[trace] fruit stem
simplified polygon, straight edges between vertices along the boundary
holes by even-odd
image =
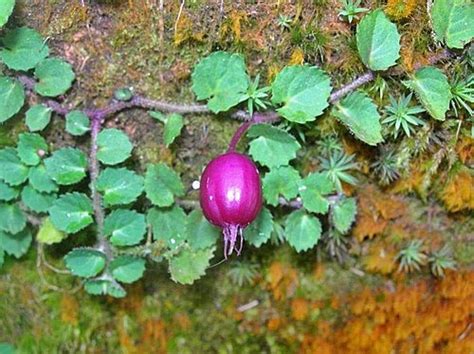
[[[229,144],[229,146],[227,152],[234,152],[238,143],[247,130],[252,124],[254,122],[244,122],[236,131],[233,136]]]

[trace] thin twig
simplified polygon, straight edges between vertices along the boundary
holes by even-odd
[[[367,72],[360,76],[350,83],[341,87],[333,93],[331,95],[329,99],[329,102],[333,104],[334,103],[339,100],[346,95],[361,86],[373,80],[374,80],[375,76],[373,72],[371,71],[367,71]]]

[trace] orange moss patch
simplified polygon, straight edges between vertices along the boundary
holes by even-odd
[[[469,137],[465,136],[459,142],[456,147],[456,150],[458,154],[460,160],[465,164],[470,164],[474,163],[474,138]]]
[[[372,246],[369,251],[369,254],[362,260],[366,270],[370,272],[383,274],[386,275],[392,273],[396,267],[396,263],[395,259],[397,254],[396,250],[392,247],[380,243]]]
[[[292,316],[295,320],[301,321],[305,319],[307,317],[309,310],[308,301],[302,298],[295,298],[297,299],[293,299],[291,304]]]
[[[417,0],[388,0],[387,4],[385,8],[385,12],[396,20],[405,18],[411,15],[417,4]]]
[[[79,305],[77,301],[72,295],[64,294],[61,299],[60,311],[61,315],[61,320],[66,323],[73,325],[77,325],[78,321],[78,311]]]
[[[407,205],[399,198],[382,192],[372,185],[367,186],[362,188],[358,196],[358,216],[356,225],[353,230],[353,234],[361,243],[366,237],[370,239],[384,231],[387,226],[389,221],[401,216],[406,211]]]
[[[420,162],[415,165],[411,166],[409,174],[405,177],[402,178],[395,182],[391,189],[392,192],[397,193],[406,193],[415,192],[422,195],[423,189],[424,174],[419,168]]]
[[[474,178],[470,171],[464,170],[460,172],[446,184],[445,188],[441,192],[440,197],[445,204],[447,209],[450,211],[455,212],[466,209],[474,209]]]
[[[474,346],[474,336],[470,333],[472,325],[472,313],[474,309],[474,271],[457,273],[449,272],[445,278],[439,282],[423,281],[413,286],[401,286],[393,292],[387,291],[373,291],[366,289],[356,295],[349,310],[348,319],[340,328],[331,328],[316,335],[306,335],[301,348],[302,353],[406,353],[410,352],[425,353],[454,353],[458,354],[471,353]]]
[[[302,65],[304,62],[304,53],[302,49],[300,48],[295,48],[295,49],[292,54],[288,63],[288,65]]]
[[[268,278],[268,286],[272,293],[275,300],[283,300],[291,296],[294,292],[298,283],[297,273],[295,269],[288,264],[283,264],[280,262],[276,261],[271,264],[269,269]]]

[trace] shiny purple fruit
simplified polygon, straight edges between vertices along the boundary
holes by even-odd
[[[243,244],[242,230],[256,219],[262,207],[262,188],[259,173],[253,161],[245,155],[234,152],[228,152],[213,159],[206,167],[201,178],[200,187],[200,204],[206,218],[213,224],[222,228],[224,236],[224,253],[225,257],[233,253],[238,235],[240,237],[240,247],[236,250],[239,255]]]

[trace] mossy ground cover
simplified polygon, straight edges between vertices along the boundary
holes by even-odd
[[[303,172],[313,171],[318,163],[316,142],[324,137],[338,132],[347,153],[356,153],[360,169],[358,186],[343,185],[345,193],[358,196],[359,211],[356,224],[343,251],[343,265],[328,257],[324,246],[298,256],[288,246],[267,245],[257,250],[247,246],[244,257],[212,267],[205,277],[192,286],[175,285],[167,275],[167,270],[153,265],[139,283],[128,287],[127,299],[97,298],[79,289],[80,279],[52,272],[44,262],[63,269],[62,255],[74,246],[90,242],[88,234],[76,235],[63,245],[33,249],[20,261],[7,260],[0,272],[0,341],[12,343],[21,353],[97,352],[124,353],[170,352],[175,353],[337,352],[372,353],[417,351],[421,353],[467,353],[474,346],[471,326],[474,299],[472,230],[474,142],[463,125],[458,135],[455,127],[431,124],[411,139],[397,140],[392,148],[398,158],[413,154],[406,173],[395,182],[385,186],[371,166],[374,151],[359,143],[326,114],[315,125],[302,128],[308,141],[304,156],[300,156],[298,166]],[[151,0],[105,1],[22,0],[14,11],[14,23],[34,27],[46,37],[52,52],[69,60],[77,74],[76,88],[66,101],[74,105],[105,105],[118,87],[130,87],[149,96],[175,102],[193,102],[189,81],[192,68],[206,53],[221,49],[244,54],[251,74],[262,72],[262,81],[269,82],[287,64],[315,63],[331,74],[334,87],[338,87],[365,71],[357,52],[353,27],[338,16],[341,6],[336,0],[224,3],[223,12],[218,1],[189,1],[181,8],[179,2],[163,3]],[[169,148],[162,142],[162,127],[141,110],[128,110],[106,124],[125,130],[135,145],[133,164],[143,171],[146,163],[168,162],[180,172],[187,187],[198,178],[205,163],[223,151],[238,124],[225,116],[187,116],[183,135]],[[415,63],[428,63],[433,54],[432,38],[424,1],[365,1],[365,8],[382,7],[397,24],[402,35],[401,72],[412,73]],[[400,273],[396,257],[401,248],[411,239],[422,239],[426,253],[448,244],[458,265],[441,280],[433,278],[427,266],[415,274]],[[388,104],[388,92],[397,98],[404,87],[395,77],[381,78],[371,85],[370,94],[380,104]],[[56,149],[66,145],[88,144],[86,140],[74,140],[64,132],[64,122],[55,120],[45,133]],[[18,134],[27,128],[17,119],[0,126],[0,146],[13,145]],[[463,71],[465,63],[442,63],[452,76]],[[241,286],[235,274],[249,274]],[[291,18],[288,26],[283,25],[281,15]],[[367,339],[380,338],[376,347]],[[421,153],[412,153],[424,143]],[[450,158],[458,159],[452,167]]]

